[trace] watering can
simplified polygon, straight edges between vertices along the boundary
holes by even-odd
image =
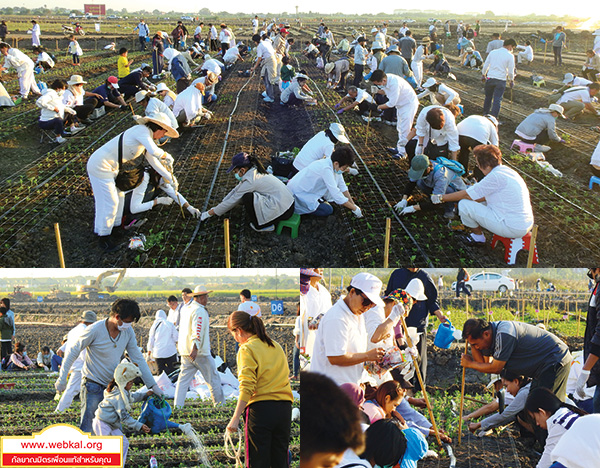
[[[448,349],[454,340],[455,338],[454,334],[456,329],[451,323],[449,319],[445,323],[441,323],[438,328],[435,336],[434,345],[440,348],[444,349]]]

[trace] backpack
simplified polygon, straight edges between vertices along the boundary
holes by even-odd
[[[454,172],[457,176],[461,176],[465,174],[464,166],[460,162],[446,158],[446,157],[439,156],[435,160],[436,163],[449,169]]]

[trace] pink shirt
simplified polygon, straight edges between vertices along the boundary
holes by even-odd
[[[364,403],[363,410],[368,416],[371,424],[381,419],[384,419],[386,415],[384,411],[378,403],[372,400],[368,400],[368,401]]]

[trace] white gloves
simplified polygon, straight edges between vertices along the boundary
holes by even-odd
[[[142,117],[138,115],[134,115],[132,116],[133,120],[137,122],[138,120],[142,118]]]
[[[204,221],[211,217],[211,216],[208,211],[201,213],[200,220],[203,221]]]
[[[401,211],[407,206],[408,200],[409,199],[403,199],[394,206],[394,207],[397,211]]]
[[[63,382],[59,381],[61,380],[59,378],[55,383],[55,388],[57,391],[58,392],[63,392],[66,390],[67,384]]]
[[[73,109],[69,107],[65,107],[64,111],[69,114],[74,115],[76,115],[76,111]]]
[[[401,216],[414,213],[417,211],[415,207],[417,205],[413,205],[409,206],[406,206],[400,213]]]
[[[362,218],[363,216],[361,209],[357,206],[355,210],[352,211],[353,214],[358,218]]]
[[[431,197],[431,202],[434,204],[441,204],[442,202],[442,198],[443,194],[432,194]]]
[[[578,379],[576,383],[576,392],[577,396],[581,399],[585,399],[586,397],[585,388],[586,390],[586,384],[590,374],[590,370],[581,370],[581,372]]]
[[[417,144],[415,151],[415,155],[419,155],[423,154],[424,148],[422,144]]]
[[[163,396],[164,394],[164,393],[157,384],[154,384],[151,388],[151,389],[155,395],[159,396]]]
[[[394,305],[390,314],[388,317],[392,322],[395,326],[400,318],[401,317],[405,314],[405,310],[403,305],[401,304],[398,304]]]
[[[209,111],[205,111],[202,115],[202,117],[206,119],[206,120],[210,120],[212,117],[212,113]]]
[[[157,200],[157,204],[167,205],[171,205],[172,204],[174,200],[172,198],[168,197],[159,197],[155,200]]]
[[[358,169],[351,167],[348,172],[349,172],[350,175],[355,176],[359,174],[359,173]]]
[[[200,218],[201,214],[200,210],[197,209],[190,205],[190,206],[187,207],[188,212],[194,217],[196,218]]]

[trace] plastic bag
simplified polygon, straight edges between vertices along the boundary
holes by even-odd
[[[386,350],[384,355],[380,361],[371,361],[365,362],[364,367],[367,372],[372,375],[376,375],[381,378],[386,372],[396,368],[403,368],[410,364],[411,358],[406,355],[408,354],[397,347],[393,347]]]

